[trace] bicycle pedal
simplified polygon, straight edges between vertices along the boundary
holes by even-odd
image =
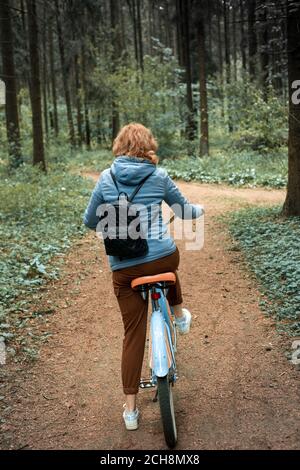
[[[146,380],[142,379],[140,382],[140,385],[139,385],[141,389],[147,389],[154,388],[157,386],[150,380]]]

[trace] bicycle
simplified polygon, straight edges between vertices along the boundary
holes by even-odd
[[[151,316],[149,335],[149,354],[150,380],[141,380],[140,384],[140,388],[144,389],[149,388],[157,388],[153,402],[159,401],[161,415],[165,439],[169,448],[175,448],[177,441],[177,432],[175,414],[172,390],[177,379],[177,372],[175,356],[177,348],[177,339],[174,313],[166,298],[168,287],[176,282],[176,278],[174,273],[165,273],[157,275],[142,277],[132,280],[131,287],[140,292],[145,301],[148,299],[149,291],[151,295],[152,312]]]

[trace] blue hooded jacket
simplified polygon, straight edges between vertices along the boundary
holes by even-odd
[[[149,177],[135,197],[133,203],[147,207],[146,213],[141,213],[141,223],[146,216],[146,223],[151,225],[153,218],[153,207],[157,208],[155,216],[157,222],[155,236],[151,236],[151,228],[147,238],[149,250],[147,255],[131,259],[124,259],[122,260],[118,257],[109,257],[110,266],[113,271],[149,262],[169,255],[176,251],[176,246],[173,239],[169,236],[167,228],[163,221],[161,208],[163,200],[172,208],[176,216],[187,219],[195,219],[199,217],[203,214],[203,207],[190,204],[180,191],[164,169],[159,168],[148,160],[134,157],[120,156],[115,159],[111,168],[116,178],[120,192],[124,192],[130,195],[142,180],[149,175]],[[116,187],[112,180],[110,173],[110,169],[103,171],[94,189],[83,219],[84,224],[91,229],[95,230],[99,221],[96,211],[101,204],[107,203],[111,203],[117,200],[118,194]]]

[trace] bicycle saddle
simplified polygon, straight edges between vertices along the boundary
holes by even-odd
[[[176,280],[176,277],[174,273],[170,272],[169,273],[165,273],[151,276],[140,277],[132,281],[131,284],[132,289],[136,290],[141,286],[147,286],[159,283],[164,283],[164,286],[175,284]]]

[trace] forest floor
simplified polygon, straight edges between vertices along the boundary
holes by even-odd
[[[269,205],[284,202],[284,191],[259,189],[235,189],[222,186],[191,183],[178,183],[179,187],[192,202],[204,204],[206,208],[204,249],[199,252],[183,251],[183,242],[178,243],[181,253],[180,273],[185,303],[193,315],[193,325],[189,336],[179,338],[178,366],[179,380],[174,390],[174,395],[179,435],[178,449],[300,449],[299,373],[285,358],[284,351],[292,342],[277,334],[272,319],[264,316],[259,307],[259,293],[254,279],[244,265],[241,253],[230,249],[231,243],[226,228],[215,216],[249,205]],[[52,337],[41,347],[39,359],[32,365],[21,368],[20,364],[8,364],[5,368],[6,382],[0,392],[8,410],[6,420],[1,426],[2,434],[1,449],[165,449],[159,413],[159,405],[152,402],[153,391],[140,391],[138,405],[142,412],[139,431],[130,433],[125,430],[122,419],[123,398],[120,375],[120,364],[123,330],[121,318],[111,286],[111,276],[103,249],[95,235],[91,234],[75,244],[66,257],[66,263],[60,280],[50,283],[44,295],[45,305],[56,305],[56,312],[49,320]]]

